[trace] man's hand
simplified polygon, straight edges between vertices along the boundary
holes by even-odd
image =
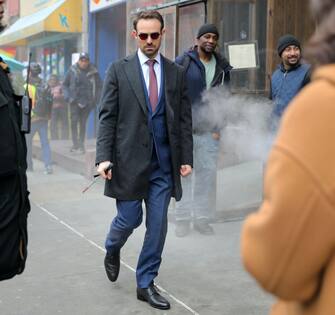
[[[181,165],[180,170],[180,175],[184,177],[185,177],[191,174],[192,172],[192,167],[189,165]]]
[[[111,180],[112,178],[112,171],[110,170],[106,173],[105,171],[111,163],[110,161],[105,161],[98,164],[97,171],[100,175],[101,176],[105,179]]]

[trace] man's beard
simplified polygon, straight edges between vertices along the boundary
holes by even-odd
[[[207,55],[212,55],[214,52],[216,47],[210,48],[206,48],[202,46],[200,46],[200,48],[204,54],[205,53]]]
[[[300,58],[298,57],[294,59],[296,59],[297,60],[293,62],[289,60],[288,59],[288,64],[292,66],[294,66],[298,64],[299,64],[300,60]]]

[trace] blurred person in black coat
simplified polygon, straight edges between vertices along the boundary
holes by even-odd
[[[73,144],[69,152],[74,152],[85,153],[85,145],[86,123],[91,110],[95,108],[99,100],[100,96],[102,82],[97,69],[90,61],[89,55],[86,53],[80,53],[78,61],[73,65],[71,67],[65,76],[63,84],[65,100],[69,103],[70,113],[70,120],[72,140]]]
[[[27,255],[27,216],[30,209],[27,186],[26,171],[26,146],[24,134],[20,130],[20,108],[18,105],[19,98],[15,95],[8,76],[9,69],[0,56],[0,280],[8,279],[23,272]],[[4,1],[0,0],[0,20],[2,20],[3,14],[3,7]]]

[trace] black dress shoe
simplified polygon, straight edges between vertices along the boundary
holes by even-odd
[[[104,264],[106,272],[107,275],[110,281],[115,282],[117,279],[119,274],[120,266],[120,255],[119,253],[115,254],[111,254],[107,252],[104,260]]]
[[[137,299],[143,301],[147,302],[153,307],[159,309],[165,310],[170,309],[170,303],[162,296],[159,293],[153,283],[147,288],[137,288]]]

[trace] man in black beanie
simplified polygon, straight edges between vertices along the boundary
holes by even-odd
[[[271,86],[270,97],[274,102],[274,109],[273,113],[274,119],[274,124],[275,128],[278,121],[289,103],[294,97],[310,80],[310,65],[301,63],[301,45],[297,38],[290,34],[287,34],[279,38],[277,46],[278,55],[279,55],[282,61],[273,74],[271,80]]]
[[[196,38],[196,45],[177,58],[176,62],[185,68],[188,93],[192,106],[193,133],[194,151],[194,169],[193,184],[190,179],[183,179],[183,201],[177,203],[176,210],[176,228],[175,233],[177,237],[183,237],[189,234],[192,220],[193,222],[193,228],[200,233],[205,235],[209,235],[215,233],[210,223],[214,216],[215,205],[211,200],[215,192],[216,164],[218,154],[220,133],[218,127],[213,125],[213,123],[203,115],[205,105],[202,101],[202,94],[206,91],[210,91],[213,87],[224,86],[228,86],[230,79],[230,71],[232,68],[228,61],[220,54],[215,51],[219,40],[219,33],[217,27],[213,24],[204,24],[199,28]]]

